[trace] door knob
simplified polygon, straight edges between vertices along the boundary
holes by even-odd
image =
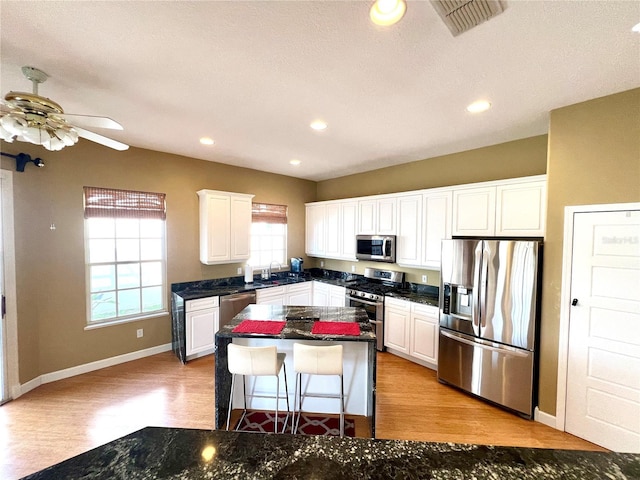
[[[578,303],[578,299],[576,298],[574,298],[571,303],[572,306],[576,306]]]

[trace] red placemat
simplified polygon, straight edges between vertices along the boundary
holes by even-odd
[[[235,333],[246,333],[267,334],[271,334],[275,335],[280,333],[284,327],[286,323],[285,321],[272,321],[250,320],[244,320],[232,330]]]
[[[316,321],[313,326],[311,332],[313,334],[349,335],[357,336],[360,335],[360,328],[358,322],[338,322],[320,321]]]

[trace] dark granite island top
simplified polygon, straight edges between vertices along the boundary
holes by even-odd
[[[363,342],[367,342],[367,372],[366,385],[367,395],[366,416],[369,422],[371,436],[375,437],[375,421],[376,337],[365,310],[360,307],[325,307],[250,305],[235,316],[231,323],[223,327],[216,333],[215,372],[215,429],[225,428],[229,402],[229,396],[231,388],[231,375],[228,370],[227,361],[227,346],[235,339],[269,339],[276,342],[291,340],[316,341]],[[233,329],[244,320],[267,320],[286,321],[285,327],[278,335],[246,333],[234,333]],[[361,334],[357,336],[318,334],[311,333],[314,322],[317,321],[358,322]]]
[[[211,479],[346,479],[419,479],[442,480],[461,479],[491,480],[502,479],[535,480],[592,480],[611,479],[628,480],[640,478],[640,455],[613,453],[401,441],[278,434],[269,434],[148,427],[124,437],[26,477],[30,480],[88,479],[185,479],[194,480]]]

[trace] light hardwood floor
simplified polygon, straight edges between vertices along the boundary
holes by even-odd
[[[0,479],[16,479],[147,426],[158,426],[209,429],[213,428],[214,372],[213,355],[182,365],[171,352],[150,357],[44,385],[0,407]],[[377,438],[395,439],[592,450],[604,450],[594,445],[536,422],[525,420],[438,383],[434,372],[387,353],[378,355]]]

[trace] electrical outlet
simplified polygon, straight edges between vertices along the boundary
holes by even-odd
[[[143,329],[137,329],[136,333],[137,337],[138,338],[142,338],[143,336]]]
[[[422,275],[422,282],[425,283],[427,282],[427,275]]]
[[[239,266],[237,269],[237,274],[240,275],[243,273],[242,270],[241,266],[240,268]]]
[[[321,268],[324,267],[324,261],[322,261],[321,260],[320,265]]]
[[[353,274],[356,270],[356,269],[355,265],[352,265],[351,267],[351,271]]]

